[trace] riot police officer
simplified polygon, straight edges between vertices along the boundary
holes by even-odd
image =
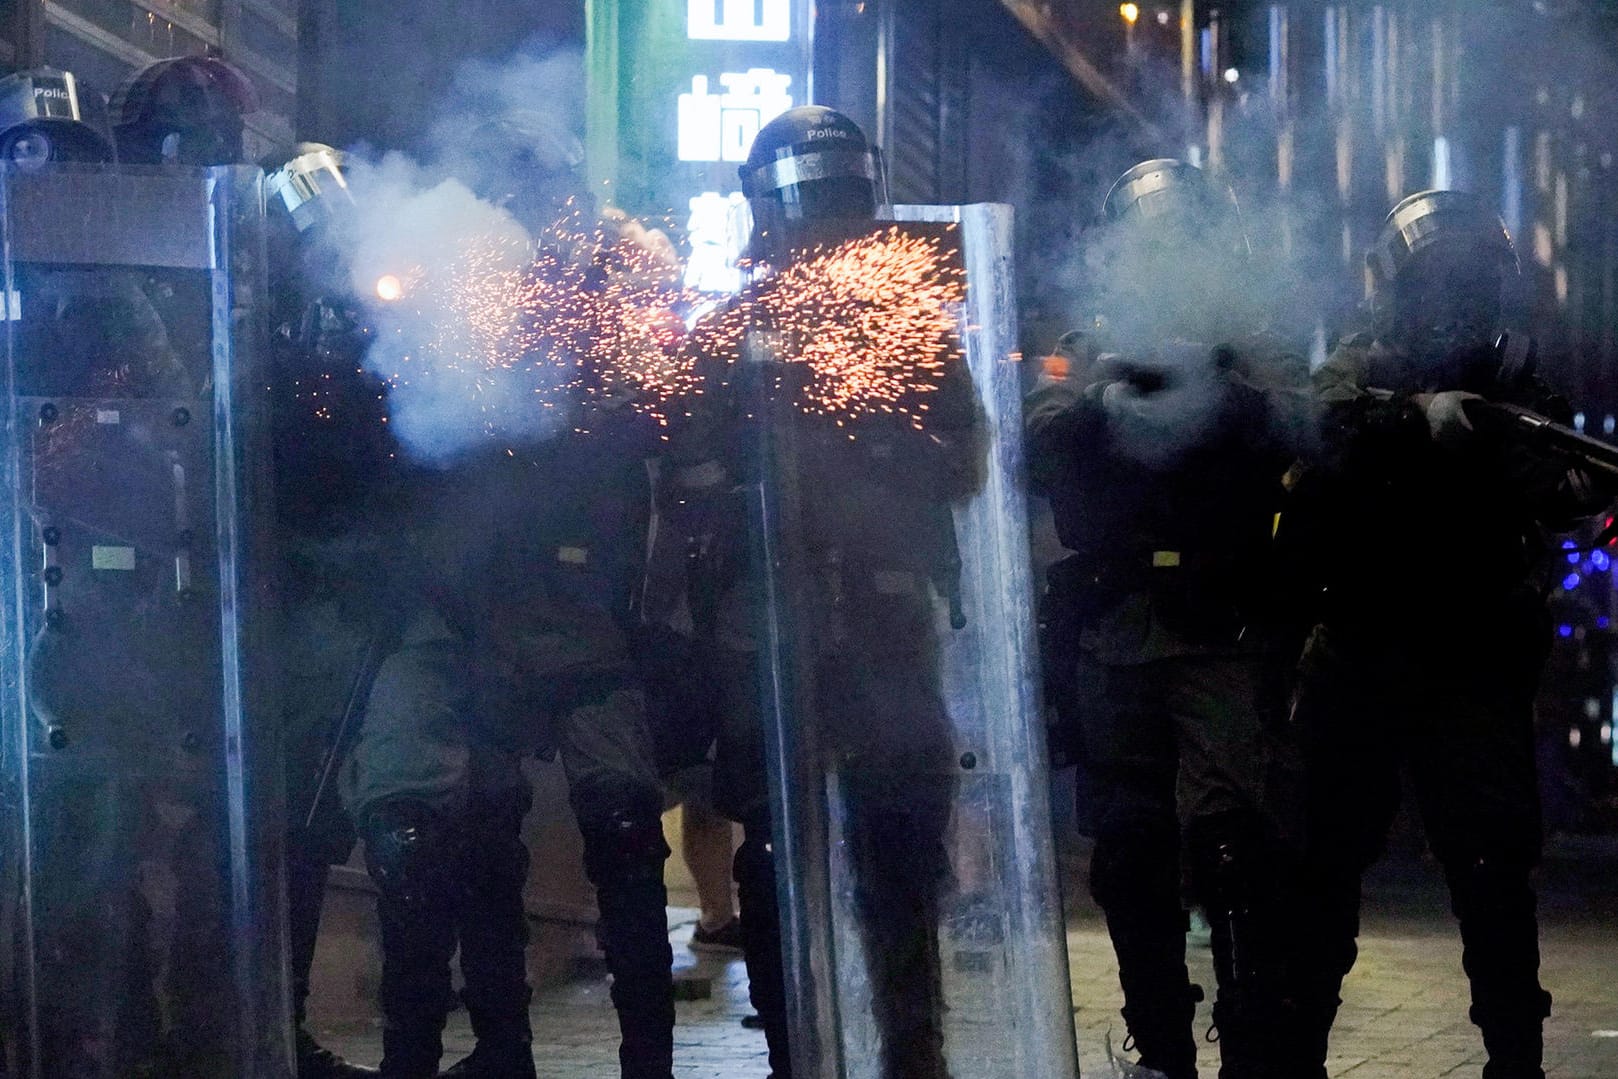
[[[38,68],[14,73],[0,82],[0,159],[17,168],[37,168],[48,162],[95,164],[112,163],[115,153],[106,106],[101,94],[81,83],[73,73],[49,68]]]
[[[450,998],[449,961],[458,943],[477,1049],[449,1075],[516,1077],[533,1074],[523,949],[528,937],[522,895],[528,862],[519,829],[531,798],[519,761],[531,753],[560,751],[585,845],[586,869],[599,894],[600,925],[623,1035],[620,1057],[624,1076],[668,1078],[672,1070],[673,1003],[662,866],[668,852],[660,827],[661,801],[640,692],[630,668],[625,632],[647,514],[641,423],[634,415],[578,405],[576,431],[530,446],[491,445],[424,484],[409,517],[419,601],[397,651],[380,668],[352,766],[348,793],[381,894],[385,1076],[434,1075]]]
[[[634,384],[582,386],[586,399],[566,402],[584,422],[535,451],[533,468],[518,482],[535,501],[522,536],[512,541],[530,551],[548,598],[535,597],[529,619],[549,621],[542,645],[517,665],[547,726],[567,778],[570,804],[582,834],[586,875],[597,892],[598,935],[613,980],[611,995],[620,1022],[620,1069],[625,1079],[668,1079],[673,1066],[673,981],[662,868],[670,852],[661,832],[663,794],[647,705],[643,657],[637,655],[635,615],[651,511],[651,490],[645,463],[663,452],[657,424],[636,407]],[[670,285],[679,271],[675,252],[663,235],[616,211],[598,213],[582,175],[583,147],[545,115],[513,110],[472,131],[460,168],[480,195],[515,216],[539,241],[541,272],[572,273],[588,264],[579,287],[599,295],[615,273],[637,275],[642,285]],[[598,308],[602,321],[630,317],[626,311]],[[632,358],[599,356],[599,362],[613,363]]]
[[[243,162],[244,117],[258,109],[257,93],[248,78],[233,66],[218,58],[190,56],[160,60],[136,72],[116,91],[110,104],[119,158],[124,163],[202,167]]]
[[[113,395],[193,392],[196,388],[175,355],[173,334],[183,333],[182,320],[166,320],[138,273],[123,271],[92,278],[66,273],[48,273],[30,284],[41,309],[53,309],[56,316],[40,329],[53,337],[49,350],[54,362],[30,375],[40,393],[96,392]],[[96,165],[113,163],[116,155],[106,106],[101,95],[70,73],[42,67],[0,79],[0,124],[0,154],[17,169],[32,170],[52,164]]]
[[[257,648],[260,602],[269,595],[255,512],[237,493],[258,490],[265,462],[257,456],[261,397],[213,392],[236,382],[258,386],[262,205],[251,169],[163,178],[129,170],[63,169],[28,175],[44,162],[104,164],[114,157],[99,98],[67,73],[38,70],[0,82],[0,98],[24,108],[0,121],[14,196],[33,184],[33,209],[11,215],[55,251],[16,263],[11,319],[18,394],[51,398],[37,439],[62,465],[63,490],[77,493],[76,508],[48,490],[18,491],[19,513],[60,523],[32,531],[51,562],[87,535],[121,537],[118,580],[80,583],[64,617],[53,586],[73,583],[74,562],[43,573],[47,634],[27,649],[31,703],[53,760],[35,758],[40,788],[27,802],[49,807],[32,830],[58,864],[35,856],[27,871],[40,920],[25,930],[44,965],[27,976],[33,1072],[79,1075],[213,1075],[250,1059],[272,1069],[285,1063],[280,953],[278,740],[257,709],[268,697]],[[72,214],[73,230],[30,218],[34,211]],[[240,490],[216,478],[239,464]],[[96,416],[110,438],[73,416]]]
[[[607,956],[621,1029],[620,1062],[625,1079],[667,1079],[672,1073],[674,1006],[663,872],[662,800],[643,696],[629,653],[630,610],[643,563],[650,494],[644,461],[659,445],[655,423],[633,408],[629,395],[543,385],[550,367],[533,366],[557,420],[553,437],[492,439],[470,432],[470,447],[440,472],[422,476],[408,519],[415,596],[400,648],[381,666],[349,775],[348,792],[380,891],[384,939],[384,1076],[433,1075],[449,998],[449,961],[458,943],[477,1049],[447,1074],[517,1078],[533,1074],[523,951],[528,931],[521,897],[528,863],[519,828],[532,798],[519,764],[526,754],[559,754],[601,913],[597,932]],[[530,173],[473,181],[536,232],[542,249],[534,273],[574,273],[576,251],[546,252],[558,239],[546,230],[569,205],[547,194],[570,185],[540,169],[536,155],[516,155]],[[530,183],[547,193],[518,201],[506,196]],[[521,137],[520,124],[485,135]]]
[[[1219,999],[1214,1006],[1224,1079],[1279,1075],[1265,1049],[1282,1002],[1278,946],[1270,937],[1287,819],[1268,774],[1278,701],[1265,691],[1269,543],[1302,402],[1302,363],[1266,335],[1244,282],[1249,254],[1231,191],[1191,165],[1167,159],[1143,162],[1124,173],[1104,201],[1104,226],[1094,234],[1107,323],[1120,351],[1099,357],[1091,381],[1048,377],[1027,401],[1026,424],[1032,487],[1051,501],[1059,536],[1072,555],[1061,578],[1080,638],[1075,687],[1084,705],[1078,736],[1093,788],[1095,841],[1090,883],[1117,953],[1126,1024],[1143,1066],[1174,1079],[1196,1076],[1195,1006],[1202,994],[1186,973],[1182,858],[1195,896],[1211,922]]]
[[[751,999],[764,1024],[772,1074],[785,1079],[792,1066],[776,874],[801,869],[775,864],[762,702],[765,682],[803,686],[792,723],[813,725],[821,746],[814,770],[836,770],[854,878],[853,898],[881,1043],[880,1072],[887,1077],[945,1076],[938,932],[941,893],[948,875],[949,751],[933,628],[939,594],[953,595],[959,564],[950,501],[971,489],[982,450],[972,385],[958,356],[947,362],[923,432],[899,417],[865,418],[851,429],[796,414],[782,395],[814,376],[775,343],[770,325],[740,326],[743,359],[723,348],[772,284],[768,275],[692,335],[704,390],[673,440],[666,497],[673,537],[694,551],[690,592],[695,624],[706,627],[724,714],[715,768],[721,808],[745,826],[735,863]],[[786,270],[808,250],[870,235],[883,197],[880,161],[858,126],[834,109],[803,107],[788,111],[762,128],[740,173],[755,223],[748,254],[759,264]],[[770,604],[767,559],[755,559],[742,484],[779,489],[793,533],[783,541],[813,563],[793,559],[807,578],[783,586],[798,602],[779,618],[794,625],[793,671],[777,671],[759,630],[761,605]],[[761,438],[794,448],[777,456],[754,450]],[[900,792],[888,785],[896,771],[920,775]]]
[[[1496,348],[1510,291],[1520,277],[1516,253],[1502,222],[1469,193],[1432,191],[1409,196],[1393,209],[1368,256],[1375,332],[1347,339],[1313,378],[1324,412],[1320,447],[1297,489],[1295,537],[1316,573],[1315,628],[1303,656],[1294,715],[1304,745],[1308,785],[1308,922],[1296,935],[1300,979],[1295,991],[1305,1023],[1290,1075],[1321,1077],[1342,980],[1356,957],[1361,874],[1381,852],[1399,800],[1399,767],[1408,764],[1430,845],[1444,870],[1460,926],[1475,1022],[1488,1050],[1487,1079],[1538,1079],[1542,1074],[1542,1029],[1552,999],[1539,984],[1536,904],[1529,878],[1542,850],[1532,740],[1532,701],[1548,641],[1548,615],[1530,572],[1542,529],[1567,526],[1605,501],[1581,469],[1527,452],[1490,427],[1477,399],[1517,404],[1565,420],[1568,406],[1534,376],[1528,350]]]
[[[362,314],[348,292],[334,234],[352,206],[345,155],[328,146],[304,143],[266,179],[273,228],[270,247],[273,303],[273,439],[283,620],[278,653],[288,767],[288,912],[299,1079],[348,1079],[377,1073],[342,1060],[316,1042],[303,1023],[329,866],[347,861],[357,838],[336,788],[341,759],[357,737],[372,680],[397,631],[383,578],[391,499],[398,494],[397,456],[385,422],[385,386],[362,368],[369,337]]]

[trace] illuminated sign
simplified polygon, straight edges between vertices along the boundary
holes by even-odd
[[[786,42],[790,37],[791,17],[791,0],[688,0],[688,37],[694,40],[758,41]]]
[[[724,195],[709,191],[690,199],[686,227],[691,247],[691,253],[686,266],[684,282],[688,287],[707,292],[737,292],[742,284],[741,273],[733,263],[744,242],[749,225],[745,198],[739,193]]]
[[[719,77],[724,93],[710,93],[708,77],[701,75],[692,77],[690,92],[680,94],[678,101],[678,156],[681,161],[702,162],[745,162],[753,140],[762,126],[794,105],[789,90],[793,77],[767,68],[753,68],[743,73],[723,73]]]
[[[688,286],[706,292],[734,292],[742,286],[742,274],[734,265],[751,226],[745,199],[732,189],[736,178],[732,168],[713,169],[713,165],[744,162],[761,127],[794,106],[796,63],[780,71],[781,45],[792,38],[795,0],[687,0],[687,38],[693,42],[725,42],[719,53],[705,54],[707,61],[725,60],[718,75],[694,74],[677,101],[677,159],[708,168],[707,179],[686,202],[690,212],[685,224],[691,250],[684,279]]]
[[[690,252],[684,276],[690,286],[704,292],[728,293],[741,287],[743,274],[734,267],[751,227],[747,203],[739,192],[738,165],[745,161],[761,128],[786,111],[812,101],[812,0],[585,0],[589,17],[588,165],[592,179],[612,202],[631,216],[663,219],[683,253]]]

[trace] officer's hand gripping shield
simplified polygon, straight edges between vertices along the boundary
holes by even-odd
[[[1021,441],[1021,383],[1016,362],[1009,207],[898,207],[899,234],[936,236],[965,281],[958,350],[936,377],[937,389],[902,423],[880,406],[845,423],[791,406],[781,392],[756,396],[755,488],[750,514],[759,582],[756,627],[794,1069],[801,1077],[1071,1077],[1077,1072],[1065,943],[1049,818],[1046,754],[1038,697]]]
[[[264,293],[262,181],[257,169],[167,170],[65,167],[35,172],[0,172],[6,403],[0,438],[0,587],[3,633],[3,769],[7,1038],[16,1076],[92,1079],[162,1076],[178,1079],[280,1079],[293,1075],[280,871],[284,821],[277,723],[266,699],[267,524],[266,373],[260,366]]]

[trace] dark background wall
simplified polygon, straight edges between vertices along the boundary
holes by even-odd
[[[584,3],[563,0],[304,0],[300,24],[300,72],[303,88],[298,119],[299,137],[346,146],[363,142],[382,149],[408,149],[418,144],[426,117],[447,90],[457,68],[469,58],[499,58],[530,42],[584,47],[585,29]]]

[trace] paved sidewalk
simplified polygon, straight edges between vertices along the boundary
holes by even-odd
[[[1377,871],[1367,885],[1368,903],[1359,963],[1344,991],[1346,1001],[1333,1041],[1332,1079],[1477,1079],[1483,1060],[1481,1042],[1465,1016],[1468,1005],[1458,942],[1437,871],[1408,850]],[[1618,1079],[1618,841],[1555,844],[1544,874],[1544,981],[1556,998],[1555,1013],[1547,1028],[1547,1074],[1552,1079]],[[748,1011],[743,964],[703,959],[697,969],[714,977],[713,998],[679,1004],[677,1079],[765,1079],[762,1035],[739,1025]],[[542,995],[533,1006],[539,1075],[552,1079],[616,1076],[616,1029],[605,980],[591,977]],[[1122,1038],[1115,964],[1100,918],[1085,898],[1071,913],[1068,939],[1082,1071],[1088,1077],[1104,1076],[1103,1037],[1110,1028],[1116,1043]],[[380,1050],[375,1032],[322,1032],[332,1046],[359,1060],[374,1063]],[[470,1034],[463,1013],[452,1018],[447,1061],[470,1049]],[[1192,949],[1194,977],[1211,987],[1207,951]],[[688,922],[675,928],[677,965],[695,962],[683,945],[691,930]],[[1203,1057],[1203,1079],[1216,1074],[1217,1048],[1210,1046]],[[1198,1029],[1207,1029],[1204,1004]]]

